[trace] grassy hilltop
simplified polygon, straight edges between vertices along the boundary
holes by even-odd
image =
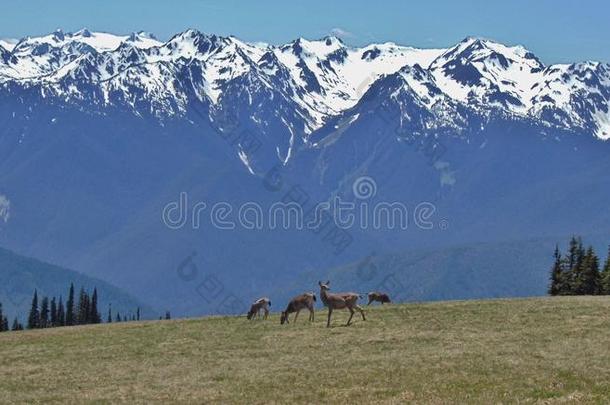
[[[350,327],[343,327],[348,312],[336,312],[333,329],[325,328],[325,312],[317,311],[315,325],[308,324],[306,313],[301,313],[298,323],[280,326],[278,314],[267,321],[248,322],[245,318],[224,317],[87,326],[0,334],[0,402],[139,402],[196,402],[287,403],[292,401],[313,403],[338,402],[368,403],[375,400],[387,403],[471,403],[524,402],[557,403],[604,403],[610,400],[610,297],[567,297],[514,300],[470,301],[399,305],[370,308],[366,323],[355,316],[356,322]]]

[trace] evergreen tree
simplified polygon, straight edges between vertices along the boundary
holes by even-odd
[[[171,319],[171,316],[169,311],[166,311],[165,315],[165,319],[167,320]]]
[[[122,321],[121,318],[120,314],[118,311],[116,317],[116,322],[120,322]]]
[[[592,247],[589,247],[584,254],[582,259],[578,264],[573,276],[571,288],[573,294],[580,295],[593,295],[598,293],[599,289],[599,261]]]
[[[99,312],[98,311],[98,297],[97,290],[95,287],[93,293],[91,300],[90,311],[90,322],[96,324],[101,323],[101,316]]]
[[[55,297],[52,297],[50,307],[50,327],[54,327],[58,326],[58,311],[56,299]]]
[[[1,318],[1,322],[0,322],[2,326],[0,327],[2,330],[3,331],[9,331],[9,322],[7,317],[5,316],[4,316]]]
[[[23,325],[19,322],[17,318],[15,318],[13,322],[12,329],[14,331],[24,330],[23,329]]]
[[[68,299],[66,303],[66,317],[65,324],[66,326],[70,326],[75,325],[76,321],[75,314],[74,291],[74,287],[73,283],[71,283],[69,291]]]
[[[66,316],[62,297],[60,294],[57,310],[57,326],[65,326],[66,324]]]
[[[40,328],[47,328],[49,325],[49,301],[48,297],[44,296],[41,302],[40,317]]]
[[[38,299],[37,290],[35,290],[34,295],[32,301],[30,312],[28,318],[28,326],[27,324],[28,329],[35,329],[39,327],[40,323],[40,315],[38,305]]]
[[[606,295],[610,295],[610,246],[609,248],[608,255],[604,265],[603,271],[601,272],[600,279],[600,294]]]
[[[91,323],[90,320],[90,303],[89,296],[82,286],[79,295],[79,299],[77,309],[78,307],[78,314],[77,316],[78,324],[87,324]]]
[[[581,270],[581,265],[584,258],[584,250],[581,239],[580,237],[572,236],[569,243],[567,256],[565,262],[564,282],[563,295],[572,295],[576,294],[579,287],[577,284],[580,277],[579,273]]]
[[[571,270],[575,268],[578,259],[579,247],[578,239],[574,236],[573,235],[569,242],[568,248],[567,261],[568,270]]]
[[[140,321],[140,309],[138,306],[136,313],[136,320],[139,321]]]
[[[0,321],[4,318],[2,304],[0,301]],[[5,330],[2,322],[0,322],[0,332],[4,332]]]
[[[578,294],[578,290],[582,288],[581,283],[582,277],[581,273],[584,268],[583,264],[586,254],[581,237],[573,236],[570,240],[568,250],[568,254],[564,260],[563,279],[561,290],[561,295],[573,295]]]
[[[563,263],[562,259],[561,254],[557,245],[556,246],[554,256],[555,260],[551,272],[551,282],[548,291],[549,295],[555,296],[560,295],[564,292],[565,288],[564,284]]]
[[[111,304],[109,304],[107,319],[107,323],[112,323],[112,311]]]

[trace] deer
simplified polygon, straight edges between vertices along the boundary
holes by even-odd
[[[346,326],[349,326],[356,310],[359,311],[362,317],[363,321],[366,321],[365,315],[363,309],[356,303],[360,297],[360,295],[352,292],[342,293],[329,293],[330,287],[330,281],[326,281],[326,284],[319,281],[320,291],[320,296],[323,303],[328,309],[327,327],[330,327],[331,316],[334,309],[343,309],[347,308],[350,312],[350,316],[347,322]]]
[[[309,322],[314,322],[314,302],[317,301],[315,293],[309,292],[297,296],[291,299],[286,308],[281,314],[281,326],[285,323],[289,323],[289,314],[296,312],[294,319],[295,324],[298,317],[299,312],[303,309],[308,309],[310,313],[309,318]]]
[[[250,320],[255,317],[260,317],[260,311],[262,310],[264,311],[264,315],[263,319],[267,319],[269,312],[269,308],[271,305],[270,299],[266,297],[262,297],[257,300],[252,304],[250,309],[247,315],[247,319]]]
[[[391,303],[391,301],[388,295],[388,294],[375,291],[376,292],[369,292],[368,295],[368,301],[367,306],[376,301],[381,303],[382,305],[385,303]]]

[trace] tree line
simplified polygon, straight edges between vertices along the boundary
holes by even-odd
[[[554,254],[554,262],[551,269],[550,282],[548,293],[552,295],[610,295],[610,248],[602,269],[600,269],[600,259],[596,254],[592,246],[585,248],[581,238],[575,236],[570,239],[567,252],[563,255],[558,246],[556,246]]]
[[[37,289],[34,291],[26,325],[26,329],[37,329],[102,323],[102,316],[98,309],[98,293],[96,287],[91,294],[82,286],[76,298],[74,284],[71,282],[65,304],[62,296],[50,298],[46,296],[39,297]],[[140,308],[133,314],[122,316],[118,311],[113,318],[112,306],[109,305],[106,322],[140,321]],[[15,317],[11,328],[7,317],[4,313],[0,302],[0,332],[11,330],[15,331],[24,329],[24,325]]]

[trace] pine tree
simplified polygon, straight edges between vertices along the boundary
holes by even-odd
[[[73,283],[71,283],[69,291],[68,299],[66,303],[66,317],[65,324],[66,326],[70,326],[75,325],[76,321],[75,314],[74,291],[74,287]]]
[[[23,329],[23,325],[19,322],[17,318],[15,318],[13,322],[12,329],[14,331],[24,330]]]
[[[548,292],[551,296],[561,295],[564,289],[564,278],[562,260],[561,254],[557,245],[556,246],[554,256],[555,260],[551,272],[551,281]]]
[[[0,320],[2,320],[4,316],[3,313],[2,303],[0,301]],[[5,330],[2,322],[0,322],[0,332],[4,332]]]
[[[140,309],[138,306],[136,313],[136,320],[139,321],[140,321]]]
[[[40,317],[40,328],[47,328],[49,325],[49,301],[48,297],[44,296],[41,302]]]
[[[600,280],[599,259],[595,253],[593,248],[594,247],[590,246],[587,251],[586,258],[587,256],[587,266],[584,267],[582,275],[583,279],[582,283],[583,285],[583,294],[590,295],[596,295],[600,293]]]
[[[567,259],[568,269],[571,270],[575,267],[578,259],[579,246],[578,239],[574,236],[573,235],[569,242],[568,249]]]
[[[28,329],[34,329],[39,328],[40,322],[40,315],[38,307],[38,299],[37,290],[35,290],[34,295],[32,301],[30,312],[28,318],[28,326],[27,324]]]
[[[55,297],[52,297],[50,307],[50,327],[54,327],[58,326],[58,311],[56,299]]]
[[[82,286],[79,295],[79,299],[77,309],[78,307],[78,313],[77,318],[78,324],[82,324],[82,325],[91,323],[90,320],[90,303],[89,296]]]
[[[574,274],[572,285],[572,290],[573,294],[582,295],[593,295],[599,293],[599,261],[592,247],[589,247],[583,255],[583,259],[579,261],[578,266]]]
[[[66,324],[66,319],[65,308],[64,308],[62,296],[60,294],[57,310],[57,326],[65,326]]]
[[[112,311],[111,304],[109,304],[107,319],[107,323],[112,323]]]
[[[166,311],[165,318],[166,320],[170,320],[171,318],[170,312],[168,311]]]
[[[98,311],[98,297],[97,290],[95,287],[93,293],[91,300],[90,311],[90,319],[91,323],[97,324],[101,323],[101,316],[99,312]]]
[[[120,322],[122,321],[121,318],[120,314],[118,311],[116,317],[116,322]]]
[[[570,240],[568,250],[568,254],[564,261],[564,277],[562,291],[562,295],[573,295],[578,294],[578,291],[581,287],[579,283],[582,278],[581,274],[580,274],[583,269],[582,264],[586,256],[581,237],[573,236]]]
[[[1,319],[1,329],[4,331],[9,331],[9,322],[7,317],[5,316],[4,315]]]
[[[606,295],[610,295],[610,248],[609,246],[607,259],[606,259],[603,270],[600,276],[600,294]]]

